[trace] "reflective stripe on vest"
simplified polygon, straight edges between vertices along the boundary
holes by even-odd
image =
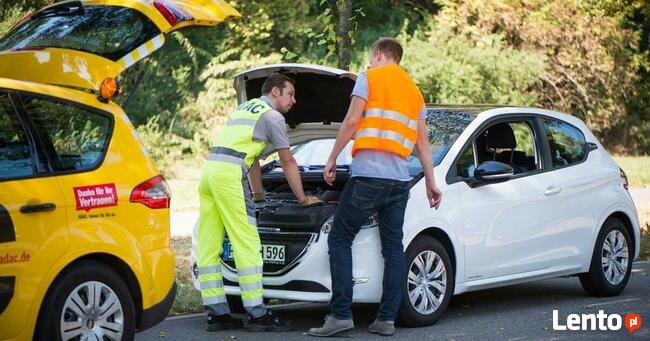
[[[248,172],[249,166],[245,162],[246,154],[241,152],[236,151],[226,147],[213,147],[208,155],[207,160],[212,161],[217,161],[229,163],[239,165],[243,168],[245,172]]]
[[[405,71],[397,65],[387,65],[367,70],[369,92],[364,111],[364,115],[357,128],[352,151],[353,156],[360,150],[366,149],[384,151],[393,153],[403,158],[407,158],[412,152],[417,140],[419,112],[424,105],[424,101],[420,91]]]
[[[395,120],[401,123],[414,130],[417,130],[418,121],[412,119],[398,112],[390,110],[378,109],[369,109],[364,112],[364,117],[373,117],[389,119]]]
[[[213,147],[208,156],[208,160],[224,162],[241,165],[245,172],[248,172],[253,162],[265,148],[268,142],[264,141],[253,140],[253,135],[256,124],[263,114],[272,109],[266,102],[260,99],[253,99],[239,105],[237,109],[230,115],[225,125],[218,134],[213,143]]]

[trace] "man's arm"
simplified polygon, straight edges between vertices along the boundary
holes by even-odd
[[[355,134],[358,124],[362,118],[363,112],[366,102],[363,98],[357,96],[353,96],[347,113],[338,132],[336,141],[328,159],[324,172],[325,181],[331,186],[335,180],[336,172],[336,160],[338,156]]]
[[[249,182],[252,192],[254,201],[264,201],[264,190],[262,182],[261,172],[261,168],[259,163],[259,159],[256,159],[253,163],[251,168],[248,174],[248,178]]]
[[[297,163],[291,153],[289,148],[277,149],[280,160],[282,168],[289,185],[298,201],[301,202],[305,199],[305,195],[302,184],[301,179],[300,173],[298,168]]]
[[[416,144],[416,150],[421,163],[425,179],[427,195],[429,202],[431,208],[438,208],[441,202],[442,192],[437,187],[435,183],[431,148],[428,139],[428,134],[426,128],[426,119],[419,119],[418,126],[418,138]]]

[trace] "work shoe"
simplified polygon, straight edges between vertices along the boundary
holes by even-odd
[[[273,314],[269,309],[266,314],[260,317],[250,319],[248,325],[245,326],[245,329],[250,332],[279,332],[290,331],[295,329],[294,324],[292,320],[285,319],[281,319],[277,316]]]
[[[206,331],[219,331],[225,329],[237,329],[243,327],[243,321],[229,314],[219,315],[218,316],[212,315],[208,315],[206,327]]]
[[[328,314],[325,318],[325,322],[323,326],[319,328],[313,328],[309,329],[308,334],[312,336],[323,337],[327,337],[339,335],[350,330],[354,329],[353,319],[347,320],[340,320]]]
[[[370,333],[378,334],[384,336],[390,336],[394,335],[395,331],[394,321],[381,321],[377,319],[376,318],[374,322],[373,323],[369,325],[368,330]]]

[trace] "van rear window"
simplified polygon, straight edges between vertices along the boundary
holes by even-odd
[[[0,41],[0,51],[28,49],[49,47],[54,48],[62,48],[88,52],[114,61],[118,60],[161,32],[145,15],[138,11],[130,8],[117,6],[82,6],[80,2],[67,2],[56,6],[46,8],[33,14],[24,21],[15,27],[4,37]]]
[[[73,172],[88,171],[98,167],[107,152],[112,131],[112,119],[106,114],[97,112],[88,108],[37,96],[21,95],[23,107],[33,124],[36,133],[44,148],[55,171]]]

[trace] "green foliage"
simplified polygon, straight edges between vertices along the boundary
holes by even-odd
[[[176,160],[204,156],[212,139],[223,124],[227,116],[235,107],[237,103],[235,90],[232,85],[234,75],[240,72],[258,65],[271,64],[280,62],[280,55],[275,54],[264,57],[252,54],[248,51],[244,51],[237,60],[230,60],[232,56],[227,52],[212,58],[198,75],[192,77],[204,85],[195,93],[175,93],[178,97],[184,99],[183,104],[176,107],[148,117],[145,124],[138,126],[138,131],[154,159],[162,169],[170,171]],[[191,68],[186,66],[177,68],[171,72],[175,82],[183,83],[189,82]],[[140,89],[141,101],[151,100],[148,93]],[[130,115],[143,113],[134,112],[130,109],[126,112]],[[175,89],[180,90],[170,84],[170,90]]]
[[[24,9],[20,6],[10,7],[5,9],[5,10],[0,12],[0,37],[5,35],[14,24],[16,22],[29,13],[29,10]]]
[[[538,75],[539,83],[528,92],[537,98],[536,105],[569,113],[582,118],[608,148],[618,151],[647,152],[650,148],[647,137],[650,132],[650,113],[648,107],[643,108],[640,104],[647,102],[647,93],[638,92],[646,84],[642,72],[648,68],[648,53],[639,49],[637,32],[621,23],[627,9],[618,14],[611,12],[612,7],[606,4],[600,9],[587,6],[590,4],[568,0],[533,0],[525,2],[512,0],[480,1],[444,0],[444,10],[436,17],[441,27],[469,39],[495,33],[501,35],[507,46],[519,51],[529,51],[544,54],[549,68]],[[630,122],[636,121],[637,132],[630,131]]]
[[[352,2],[353,9],[350,23],[351,53],[351,70],[358,71],[367,63],[369,46],[379,37],[398,37],[405,47],[405,57],[402,64],[413,76],[429,102],[460,103],[494,103],[539,106],[571,113],[585,120],[608,148],[623,153],[650,153],[650,147],[650,37],[650,2],[646,0],[526,0],[463,1],[457,0],[367,0]],[[227,21],[214,28],[190,28],[167,35],[165,46],[150,58],[147,72],[126,111],[142,136],[149,150],[165,171],[169,171],[178,159],[202,159],[212,139],[236,103],[232,80],[235,74],[248,68],[283,61],[337,66],[339,10],[342,0],[230,0],[242,14],[241,19]],[[5,33],[16,21],[31,11],[54,1],[50,0],[7,0],[0,3],[0,35]],[[132,68],[122,76],[126,92],[117,100],[123,102],[140,70]]]
[[[537,100],[530,92],[531,87],[537,82],[537,76],[545,70],[544,58],[541,54],[516,50],[506,46],[501,35],[488,34],[468,39],[440,28],[436,23],[432,22],[429,26],[417,31],[413,37],[404,43],[405,51],[402,65],[408,70],[423,92],[426,101],[436,103],[470,104],[475,103],[494,103],[516,105],[531,105]]]

